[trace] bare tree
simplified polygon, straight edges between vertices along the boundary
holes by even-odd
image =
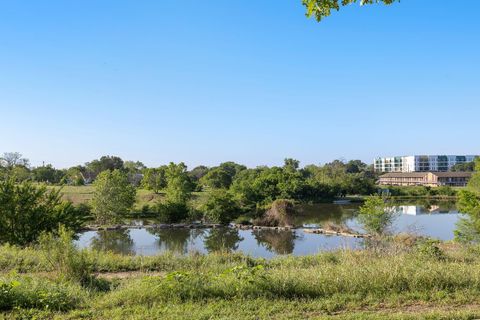
[[[0,159],[0,166],[2,166],[8,168],[12,168],[16,166],[21,166],[28,167],[29,165],[29,160],[25,158],[22,158],[22,154],[21,154],[17,152],[8,152],[3,154],[3,155]]]

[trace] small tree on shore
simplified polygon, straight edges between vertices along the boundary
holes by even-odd
[[[127,214],[132,208],[135,202],[136,194],[135,188],[129,183],[127,175],[119,170],[115,170],[111,171],[104,171],[98,175],[93,185],[95,188],[94,196],[92,200],[92,210],[96,220],[96,222],[102,224],[115,223],[119,221],[122,215]]]
[[[388,230],[391,226],[395,217],[393,210],[388,210],[385,199],[378,195],[377,195],[367,197],[365,204],[360,207],[360,213],[358,217],[358,221],[362,224],[363,228],[369,233],[375,236],[383,236]]]
[[[476,159],[475,166],[475,172],[469,182],[467,189],[459,191],[458,205],[460,212],[464,213],[466,216],[461,218],[457,224],[457,228],[455,231],[455,239],[462,242],[480,242],[480,159]]]

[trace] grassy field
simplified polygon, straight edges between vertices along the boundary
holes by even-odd
[[[88,203],[92,199],[94,191],[94,186],[63,186],[61,187],[51,186],[48,188],[55,189],[60,189],[64,200],[69,201],[75,204]],[[154,206],[156,204],[164,197],[163,193],[156,194],[149,190],[142,189],[138,189],[136,202],[133,210],[139,213],[144,205]],[[193,200],[195,205],[200,205],[204,200],[207,193],[205,192],[193,192]]]
[[[407,247],[393,247],[386,250],[342,251],[303,257],[284,257],[271,260],[256,259],[238,254],[222,254],[179,256],[168,254],[151,257],[137,257],[85,251],[81,254],[90,272],[95,275],[95,285],[82,285],[66,277],[48,253],[38,249],[20,249],[8,246],[0,247],[0,311],[0,318],[75,319],[317,319],[473,319],[480,316],[480,248],[473,247],[446,246],[442,249],[432,243]]]

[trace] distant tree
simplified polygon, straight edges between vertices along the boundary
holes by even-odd
[[[300,165],[300,161],[290,158],[288,158],[284,160],[284,165],[283,169],[292,172],[294,172],[298,170]]]
[[[80,186],[85,184],[85,180],[84,173],[86,171],[85,167],[79,166],[75,166],[77,167],[72,167],[66,170],[62,179],[61,183],[71,185]]]
[[[164,189],[167,185],[166,171],[166,167],[163,166],[158,168],[148,168],[143,171],[143,178],[141,182],[141,187],[148,190],[152,190],[155,193],[159,193],[160,190]]]
[[[73,231],[78,231],[89,217],[89,210],[82,207],[74,207],[71,202],[62,202],[61,195],[59,190],[47,190],[45,186],[39,187],[35,186],[29,182],[17,183],[12,178],[4,181],[0,181],[0,242],[6,242],[11,244],[24,246],[36,241],[42,232],[56,232],[60,224]]]
[[[364,163],[360,160],[350,160],[350,161],[346,163],[345,167],[347,167],[345,169],[347,173],[358,173],[363,172],[368,170],[368,165]]]
[[[120,222],[121,217],[129,212],[132,208],[135,202],[136,194],[135,188],[129,183],[127,175],[119,170],[116,169],[112,171],[107,170],[100,173],[94,183],[95,190],[92,202],[92,210],[97,223],[104,224]]]
[[[29,166],[29,160],[21,157],[23,156],[17,152],[7,152],[9,153],[4,153],[2,157],[0,157],[0,179],[7,179],[10,177],[15,177],[16,182],[20,182],[25,181],[31,178]]]
[[[227,224],[234,220],[234,219],[238,217],[240,211],[240,207],[231,194],[227,191],[223,189],[219,189],[213,191],[209,193],[207,200],[203,205],[201,211],[203,211],[205,219],[211,222],[216,223]]]
[[[30,170],[26,167],[22,165],[17,165],[7,170],[7,175],[13,177],[17,183],[19,183],[31,179],[31,174]]]
[[[195,181],[198,181],[204,176],[208,173],[209,169],[208,167],[202,165],[196,167],[190,171],[188,173],[191,179]]]
[[[10,169],[16,166],[28,167],[29,165],[29,160],[25,158],[24,157],[23,159],[21,154],[17,152],[6,152],[8,153],[4,153],[2,157],[0,157],[0,166],[2,166]]]
[[[220,167],[227,171],[233,179],[239,172],[240,172],[247,169],[246,166],[240,164],[234,163],[236,162],[228,161],[230,162],[225,162],[220,164],[219,167]]]
[[[400,0],[302,0],[303,4],[306,8],[307,12],[306,13],[307,17],[315,17],[317,21],[321,21],[325,17],[330,16],[332,10],[340,11],[341,6],[345,6],[354,3],[360,3],[360,5],[382,3],[388,5],[396,2],[400,2]]]
[[[125,161],[123,165],[124,170],[128,173],[141,173],[146,167],[142,162],[138,161]]]
[[[211,188],[229,188],[232,182],[233,178],[230,173],[225,169],[221,167],[216,167],[207,172],[207,174],[200,179],[200,184],[207,186]]]
[[[58,170],[53,167],[53,166],[49,164],[49,165],[34,168],[32,171],[33,180],[39,182],[43,182],[47,183],[56,184],[60,183],[63,178],[65,174],[62,170]]]
[[[142,171],[146,169],[146,167],[142,162],[138,161],[125,161],[124,164],[123,169],[126,173],[129,181],[132,185],[136,186],[140,185],[143,178],[142,173]]]
[[[89,180],[93,180],[102,172],[107,170],[111,171],[116,170],[124,170],[124,161],[120,157],[116,156],[102,156],[100,159],[91,161],[85,165],[87,170],[85,174]]]
[[[450,171],[455,172],[471,172],[475,171],[475,161],[471,161],[473,162],[459,163],[458,163],[451,168]]]
[[[226,162],[221,164],[217,167],[211,168],[205,176],[200,180],[200,184],[213,188],[229,188],[231,185],[236,175],[240,172],[246,169],[246,167],[242,165],[237,164],[233,162]]]

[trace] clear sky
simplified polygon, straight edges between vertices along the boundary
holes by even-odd
[[[191,167],[199,164],[214,165],[230,159],[250,166],[280,164],[286,156],[297,158],[304,164],[326,162],[337,158],[371,160],[378,155],[479,153],[480,129],[480,1],[405,0],[393,6],[351,6],[319,23],[305,18],[301,0],[200,1],[196,0],[115,0],[49,1],[25,0],[0,2],[0,152],[19,151],[36,166],[44,161],[59,167],[81,164],[103,155],[117,155],[126,160],[141,160],[150,167],[181,160]]]

